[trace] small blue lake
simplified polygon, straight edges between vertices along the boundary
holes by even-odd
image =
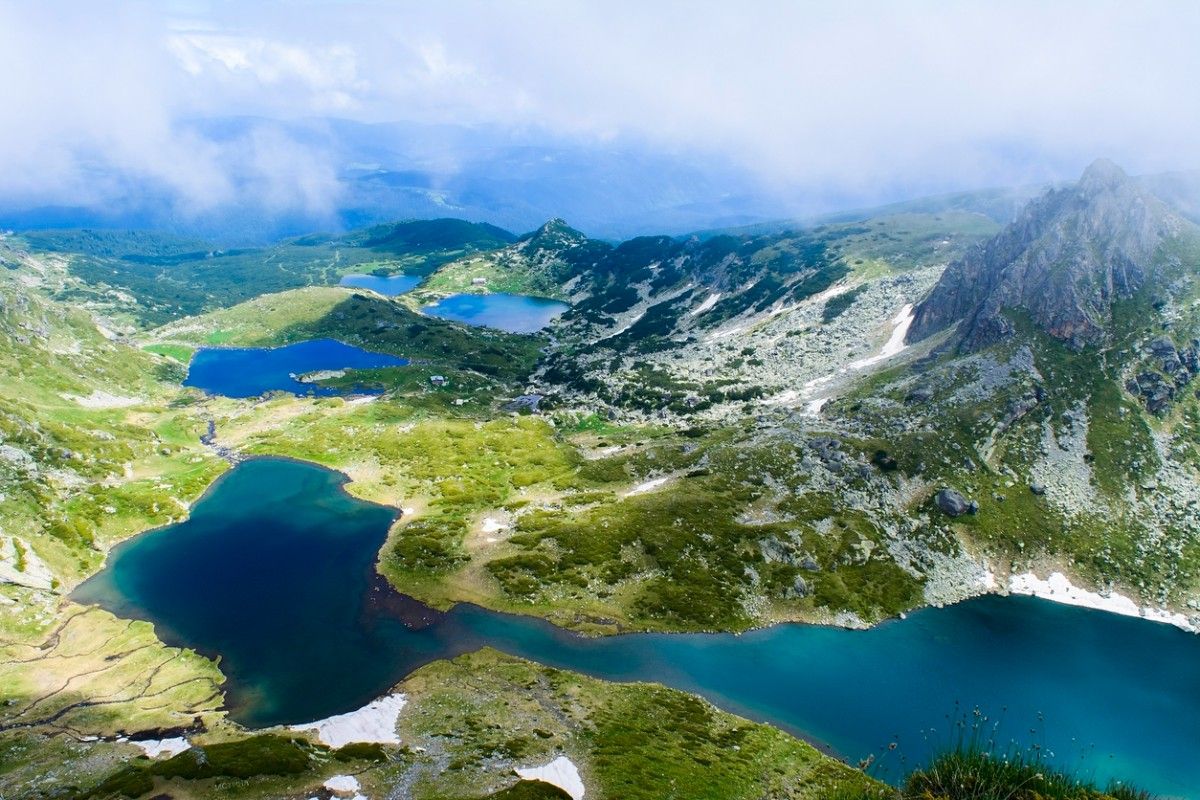
[[[983,597],[942,609],[925,609],[865,631],[788,623],[744,634],[637,634],[588,639],[534,618],[496,613],[465,604],[440,613],[398,593],[377,575],[374,563],[396,513],[392,509],[356,500],[343,491],[344,476],[314,465],[272,457],[247,460],[221,478],[181,523],[135,537],[111,550],[105,569],[75,590],[74,600],[101,605],[121,617],[151,620],[163,641],[221,658],[231,717],[250,726],[306,721],[360,707],[421,665],[487,646],[545,664],[616,681],[655,681],[705,696],[721,707],[816,740],[851,762],[875,754],[882,778],[894,780],[955,740],[959,718],[971,724],[977,707],[999,743],[1039,744],[1050,760],[1101,782],[1120,777],[1159,794],[1200,799],[1200,637],[1168,626],[1024,597]]]
[[[494,294],[464,294],[452,295],[422,309],[428,315],[472,325],[490,327],[513,333],[534,333],[544,328],[559,316],[569,309],[569,305],[559,301],[532,296],[498,293]]]
[[[342,277],[339,285],[349,287],[367,289],[386,296],[394,296],[406,293],[414,288],[423,280],[423,276],[402,274],[390,276],[380,276],[365,274],[350,274]]]
[[[297,376],[321,370],[366,369],[407,365],[409,360],[386,354],[372,352],[331,339],[319,339],[273,348],[208,347],[199,349],[192,358],[184,385],[199,388],[209,393],[238,398],[256,397],[268,391],[280,390],[302,395],[331,396],[340,392],[297,380]]]

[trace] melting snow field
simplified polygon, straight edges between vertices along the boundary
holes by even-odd
[[[542,781],[553,785],[563,790],[574,800],[582,800],[585,793],[585,788],[578,771],[572,761],[564,756],[560,756],[548,764],[541,767],[515,770],[522,779]]]
[[[805,416],[818,416],[822,407],[831,397],[814,397],[813,395],[842,375],[873,366],[897,355],[906,349],[905,339],[915,317],[913,304],[905,304],[891,321],[893,328],[889,338],[879,352],[869,357],[854,361],[832,373],[808,381],[803,387],[799,395],[807,401],[802,412]]]
[[[346,775],[334,775],[324,782],[323,787],[328,790],[336,797],[349,797],[355,800],[365,800],[365,797],[359,792],[360,786],[358,781],[355,777]]]
[[[722,295],[719,291],[710,295],[701,303],[689,312],[687,316],[698,316],[711,309],[718,302]]]
[[[849,365],[848,370],[858,370],[882,362],[902,352],[905,348],[905,337],[915,317],[913,304],[906,304],[892,320],[893,328],[891,335],[879,353],[867,358],[853,362]]]
[[[191,748],[190,742],[183,737],[171,737],[173,738],[142,740],[131,740],[129,743],[141,748],[146,756],[153,759],[163,755],[174,756]]]
[[[1033,572],[1010,576],[1008,585],[1009,593],[1027,595],[1060,603],[1090,608],[1127,616],[1132,616],[1174,625],[1188,631],[1199,632],[1184,615],[1159,609],[1141,607],[1131,598],[1115,593],[1104,595],[1074,586],[1062,572],[1052,572],[1046,580],[1041,580]]]
[[[318,739],[327,746],[338,748],[350,743],[373,743],[400,744],[400,739],[396,732],[396,722],[399,714],[408,701],[405,695],[398,693],[382,697],[355,711],[329,717],[323,720],[290,726],[295,731],[316,730]]]
[[[144,398],[136,397],[125,397],[116,395],[96,389],[89,396],[82,396],[66,394],[62,396],[66,399],[73,401],[86,408],[93,409],[107,409],[124,408],[138,405],[145,402]]]
[[[665,484],[670,480],[671,476],[663,476],[661,477],[652,479],[637,485],[624,494],[624,497],[629,497],[650,492],[660,487]]]

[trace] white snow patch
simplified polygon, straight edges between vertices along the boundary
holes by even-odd
[[[667,483],[671,478],[671,476],[662,476],[644,482],[635,486],[624,494],[623,497],[629,497],[650,492]]]
[[[905,305],[892,320],[893,328],[891,335],[879,353],[867,358],[853,362],[849,365],[849,369],[861,369],[883,361],[900,353],[906,348],[905,337],[915,317],[912,303]]]
[[[1062,572],[1052,572],[1046,580],[1041,580],[1033,572],[1013,575],[1009,578],[1008,589],[1011,594],[1028,595],[1065,604],[1089,608],[1127,616],[1139,617],[1154,621],[1173,625],[1187,631],[1200,633],[1200,628],[1193,624],[1185,615],[1151,607],[1140,607],[1133,599],[1117,593],[1102,594],[1074,586]]]
[[[706,342],[711,342],[730,336],[737,334],[744,330],[746,326],[735,326],[712,333],[707,339]]]
[[[314,722],[290,726],[295,731],[316,730],[318,739],[329,747],[338,748],[350,743],[373,743],[400,744],[400,739],[396,731],[396,724],[399,713],[408,702],[404,694],[397,693],[379,698],[360,709]]]
[[[347,775],[334,775],[324,782],[323,786],[337,796],[343,797],[350,796],[359,796],[360,785],[358,781],[355,777]]]
[[[831,398],[827,397],[823,397],[808,401],[801,412],[802,416],[818,418],[823,407]]]
[[[553,785],[563,790],[574,800],[582,800],[585,794],[585,788],[576,766],[571,760],[564,756],[560,756],[542,767],[523,769],[519,768],[515,770],[522,779],[540,781]]]
[[[635,324],[646,314],[644,310],[637,313],[623,326],[614,332],[605,336],[598,338],[592,343],[597,343],[614,338],[622,334],[631,328]]]
[[[98,409],[123,408],[143,404],[146,399],[139,397],[127,397],[115,395],[97,389],[87,396],[63,394],[63,398],[77,403],[85,408]]]
[[[806,416],[818,416],[822,407],[833,396],[813,397],[840,377],[851,371],[857,371],[874,365],[893,357],[906,349],[905,338],[915,316],[911,302],[902,307],[892,320],[893,329],[888,339],[879,352],[869,357],[854,361],[828,374],[817,377],[806,382],[801,388],[800,396],[808,401],[802,413]]]
[[[0,584],[8,583],[39,590],[48,590],[52,588],[54,576],[49,567],[36,554],[28,542],[11,537],[0,537]]]
[[[843,283],[836,284],[817,294],[807,298],[804,302],[815,305],[816,304],[823,303],[835,297],[845,293],[859,284]]]
[[[486,534],[496,533],[509,527],[506,523],[492,518],[485,518],[482,523],[481,527],[481,531]]]
[[[709,310],[718,302],[722,295],[721,291],[710,295],[699,305],[688,313],[688,316],[695,317]]]
[[[163,739],[133,740],[128,742],[141,748],[146,755],[151,758],[156,758],[162,755],[173,756],[192,748],[190,743],[185,737],[172,737]]]
[[[768,398],[763,401],[765,405],[790,405],[797,401],[800,396],[798,392],[794,390],[787,390]]]

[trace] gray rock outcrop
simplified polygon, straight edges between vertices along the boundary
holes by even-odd
[[[1075,186],[1052,190],[1030,204],[1016,221],[948,267],[930,294],[918,305],[907,339],[916,342],[962,321],[957,334],[960,349],[968,352],[993,343],[1013,333],[1013,324],[1003,312],[1019,308],[1047,333],[1078,348],[1101,340],[1110,319],[1113,301],[1132,296],[1149,278],[1156,250],[1163,241],[1190,225],[1108,160],[1098,160],[1089,167]]]
[[[978,508],[974,503],[970,502],[958,491],[948,488],[943,488],[937,492],[934,499],[936,506],[944,513],[952,517],[957,517],[969,513],[973,513]]]

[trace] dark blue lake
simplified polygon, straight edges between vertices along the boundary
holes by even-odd
[[[428,315],[479,326],[491,327],[514,333],[533,333],[544,328],[569,308],[568,303],[532,296],[498,293],[494,294],[466,294],[452,295],[422,309]]]
[[[406,365],[409,360],[386,354],[373,352],[330,339],[318,339],[275,348],[246,348],[224,347],[200,348],[192,358],[184,385],[196,387],[210,393],[238,398],[255,397],[272,390],[321,396],[336,395],[338,391],[299,381],[296,377],[319,370],[363,369]]]
[[[423,280],[422,276],[401,274],[387,277],[362,274],[350,274],[342,277],[338,285],[344,286],[367,289],[386,296],[393,296],[403,294],[413,289]]]
[[[739,635],[636,634],[588,639],[532,618],[500,614],[465,605],[438,613],[396,592],[377,576],[373,563],[394,518],[394,510],[353,499],[342,490],[343,476],[313,465],[266,457],[245,462],[220,479],[184,522],[141,535],[113,549],[105,569],[75,590],[75,600],[99,604],[119,615],[153,621],[163,640],[221,657],[232,718],[251,726],[312,720],[361,706],[420,665],[488,645],[538,662],[617,681],[650,680],[702,694],[720,706],[821,742],[852,762],[875,753],[884,778],[894,779],[955,739],[954,721],[976,709],[1000,725],[996,739],[1043,746],[1054,761],[1100,781],[1121,777],[1164,795],[1200,798],[1200,637],[1160,624],[1023,597],[983,597],[943,609],[925,609],[864,632],[793,623]]]

